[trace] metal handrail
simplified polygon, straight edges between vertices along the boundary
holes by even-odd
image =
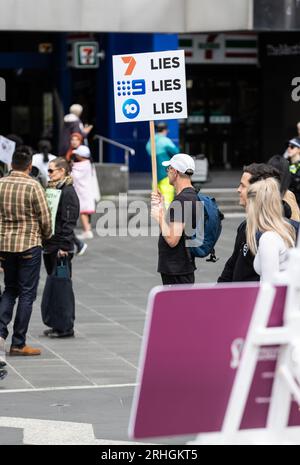
[[[108,143],[124,150],[125,161],[125,165],[129,168],[129,153],[132,157],[133,156],[135,155],[135,151],[134,149],[130,147],[120,143],[101,135],[96,135],[95,134],[94,139],[99,139],[99,162],[103,164],[103,142],[107,142]]]

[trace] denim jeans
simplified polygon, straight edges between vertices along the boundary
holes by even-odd
[[[9,252],[0,252],[0,258],[4,272],[4,281],[5,287],[0,304],[0,336],[6,339],[8,332],[7,327],[11,321],[13,316],[13,311],[16,300],[18,297],[18,304],[13,327],[12,346],[22,348],[26,343],[26,335],[32,311],[32,307],[36,297],[41,265],[41,247],[34,247],[26,251],[13,253]]]

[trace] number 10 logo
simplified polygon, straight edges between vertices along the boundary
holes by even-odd
[[[122,109],[124,116],[129,119],[133,119],[138,115],[140,111],[140,107],[138,102],[134,99],[127,99],[123,104]]]

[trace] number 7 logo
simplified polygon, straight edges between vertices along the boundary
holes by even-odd
[[[86,63],[87,64],[91,64],[93,61],[93,48],[89,47],[86,47],[82,49],[85,55],[85,58],[84,56]]]
[[[126,64],[128,64],[128,66],[124,74],[128,76],[131,75],[136,65],[136,61],[134,57],[132,56],[124,56],[126,57],[121,57],[123,62]]]

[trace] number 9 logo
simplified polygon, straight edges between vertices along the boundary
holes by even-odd
[[[127,99],[123,104],[122,109],[124,116],[129,119],[133,119],[138,115],[140,111],[140,107],[138,102],[134,99]]]

